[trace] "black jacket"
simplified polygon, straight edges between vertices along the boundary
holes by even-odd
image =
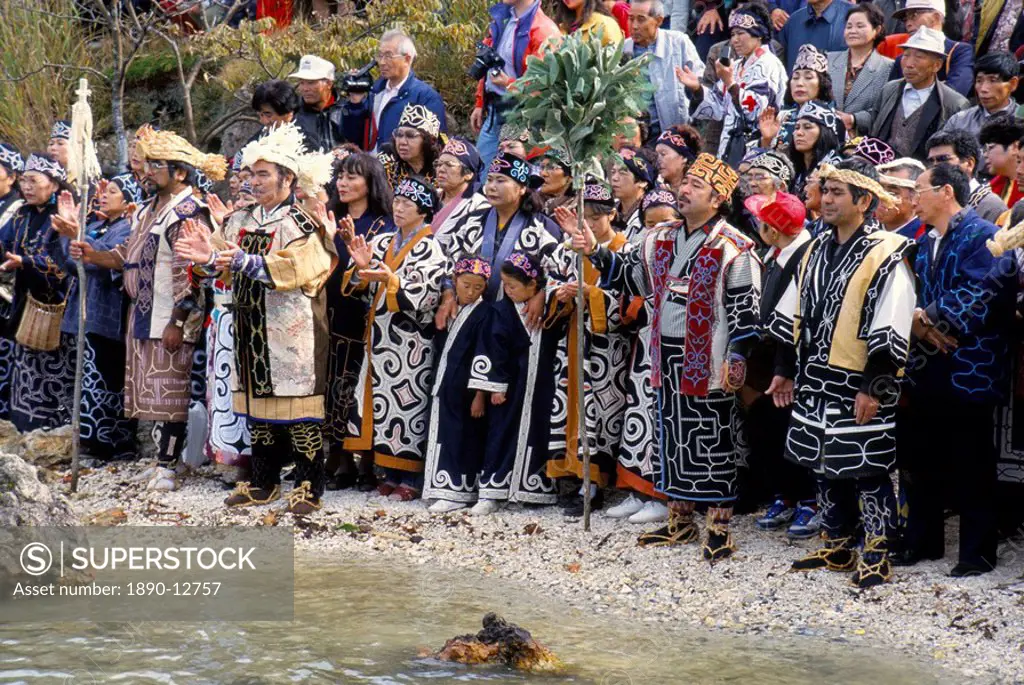
[[[360,117],[351,115],[348,102],[344,100],[338,100],[335,95],[335,101],[323,110],[316,110],[303,103],[295,119],[296,124],[304,133],[308,146],[312,149],[327,151],[346,142],[351,142],[361,146],[364,140],[363,121]]]

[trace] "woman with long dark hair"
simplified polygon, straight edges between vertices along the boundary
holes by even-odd
[[[802,197],[808,175],[815,170],[828,153],[839,149],[845,137],[845,129],[833,106],[817,101],[810,101],[801,108],[796,117],[793,138],[789,146],[789,155],[795,169],[794,193]]]
[[[354,400],[354,391],[365,352],[367,302],[360,296],[342,294],[342,281],[350,261],[348,248],[339,231],[335,236],[335,245],[340,261],[326,284],[328,322],[330,334],[324,437],[329,447],[327,469],[329,489],[341,489],[356,486],[362,491],[371,491],[376,487],[372,456],[364,455],[357,468],[352,454],[343,449],[343,440],[349,436],[348,423]],[[391,218],[393,197],[383,165],[374,155],[361,153],[350,155],[337,162],[330,190],[331,200],[327,207],[339,221],[339,225],[370,242],[375,237],[394,230]]]
[[[833,100],[833,86],[829,71],[829,62],[825,54],[810,44],[800,47],[791,73],[783,103],[786,108],[777,113],[774,107],[766,108],[759,118],[760,143],[759,147],[776,149],[780,148],[785,149],[791,139],[795,123],[795,116],[802,106],[813,99],[830,104]]]

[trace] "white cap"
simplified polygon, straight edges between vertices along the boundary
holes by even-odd
[[[945,17],[946,11],[944,0],[906,0],[905,6],[897,10],[893,13],[894,18],[903,19],[907,12],[915,10],[922,10],[935,11]]]
[[[301,58],[298,70],[290,75],[289,78],[295,78],[305,80],[320,80],[325,79],[333,81],[335,77],[335,66],[330,62],[315,55],[306,55]]]
[[[944,56],[946,55],[945,44],[945,35],[940,31],[922,26],[904,43],[898,47],[904,50],[911,48]]]

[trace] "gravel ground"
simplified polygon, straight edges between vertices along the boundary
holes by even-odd
[[[818,544],[814,541],[791,544],[783,534],[758,531],[749,515],[734,519],[734,533],[739,550],[733,558],[712,567],[700,557],[699,544],[669,549],[641,549],[634,542],[641,528],[594,514],[591,533],[583,533],[581,521],[565,519],[557,508],[503,511],[491,517],[428,513],[423,502],[400,503],[352,491],[328,492],[323,511],[308,520],[294,520],[289,514],[267,515],[282,505],[227,511],[220,503],[226,493],[207,468],[186,479],[180,491],[153,494],[130,480],[140,466],[102,467],[86,473],[72,502],[77,513],[98,523],[119,521],[131,525],[296,525],[297,554],[312,554],[326,562],[363,557],[474,570],[481,573],[525,582],[601,613],[688,624],[734,633],[778,635],[811,635],[866,646],[876,645],[933,661],[956,675],[981,683],[1024,683],[1024,553],[1024,542],[1005,542],[1000,551],[1000,569],[977,579],[947,578],[952,559],[899,569],[892,583],[863,592],[848,584],[848,576],[821,571],[808,574],[788,573],[790,561]],[[955,525],[950,525],[950,550],[955,550]]]

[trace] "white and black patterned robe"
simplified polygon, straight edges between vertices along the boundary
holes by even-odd
[[[659,469],[655,479],[657,490],[673,498],[700,501],[724,502],[735,499],[736,462],[732,426],[736,409],[734,393],[722,390],[722,367],[732,353],[745,357],[747,347],[758,337],[760,267],[750,239],[718,217],[705,226],[687,233],[683,222],[671,223],[647,232],[639,248],[622,255],[599,249],[592,259],[605,276],[602,285],[621,288],[632,295],[652,298],[651,344],[651,382],[658,392]]]
[[[783,295],[769,322],[769,334],[796,350],[795,396],[785,456],[828,478],[859,478],[887,473],[895,463],[895,417],[899,383],[908,354],[911,324],[915,303],[914,278],[906,259],[913,243],[899,235],[886,231],[871,219],[843,244],[836,243],[834,229],[829,227],[808,245],[797,275]],[[862,426],[854,421],[854,405],[857,392],[866,391],[882,401],[875,417]]]

